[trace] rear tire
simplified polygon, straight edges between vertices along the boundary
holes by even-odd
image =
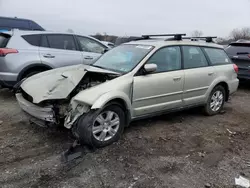
[[[103,108],[104,109],[89,112],[89,113],[82,115],[72,129],[73,133],[80,141],[80,143],[84,145],[84,144],[94,148],[98,148],[107,146],[113,143],[114,142],[118,141],[122,134],[125,126],[125,113],[123,109],[119,104],[115,103],[111,103],[107,105]]]
[[[38,71],[33,71],[29,72],[22,76],[22,79],[30,77],[41,72],[42,72],[44,71],[36,70]]]
[[[206,106],[205,104],[204,110],[206,115],[211,116],[219,113],[223,108],[225,101],[226,95],[225,88],[223,86],[219,85],[215,87],[210,94]]]

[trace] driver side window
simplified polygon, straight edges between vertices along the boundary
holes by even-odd
[[[85,37],[77,36],[78,39],[80,44],[81,49],[85,52],[99,53],[99,54],[104,52],[105,48],[104,46],[100,44],[96,41],[92,39]]]
[[[154,54],[151,57],[147,63],[148,64],[156,64],[157,66],[157,70],[155,71],[156,73],[163,72],[178,70],[182,69],[181,68],[181,54],[180,47],[178,46],[172,46],[170,47],[165,47],[159,50]]]

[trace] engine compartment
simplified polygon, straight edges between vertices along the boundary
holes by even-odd
[[[73,91],[71,92],[67,98],[62,100],[46,101],[46,104],[49,105],[53,104],[54,108],[55,116],[57,120],[58,123],[62,123],[64,120],[64,119],[72,109],[71,110],[70,103],[71,99],[80,92],[87,89],[98,85],[113,79],[119,76],[120,75],[113,74],[101,73],[91,72],[87,72],[85,75]]]

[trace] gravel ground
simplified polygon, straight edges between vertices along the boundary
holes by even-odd
[[[135,122],[126,130],[121,140],[115,144],[88,154],[80,159],[67,164],[60,161],[61,154],[73,142],[70,132],[62,128],[44,128],[29,124],[28,120],[18,106],[12,93],[8,90],[0,90],[0,187],[8,188],[21,187],[63,187],[67,188],[84,187],[106,188],[111,187],[124,188],[146,187],[173,188],[191,188],[211,187],[234,187],[234,178],[240,175],[250,178],[250,136],[250,85],[245,83],[225,106],[226,113],[211,117],[207,117],[202,114],[200,108],[166,115]]]

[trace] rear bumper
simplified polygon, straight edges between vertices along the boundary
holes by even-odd
[[[250,80],[250,74],[248,75],[242,74],[241,76],[239,73],[238,77],[239,79]]]
[[[36,118],[37,119],[52,123],[56,123],[56,121],[54,113],[52,106],[42,107],[36,105],[30,102],[23,98],[22,94],[21,93],[17,93],[16,96],[16,98],[22,110],[29,114],[31,116]]]
[[[18,74],[12,73],[0,72],[0,86],[10,88],[14,86],[17,82],[17,80]]]

